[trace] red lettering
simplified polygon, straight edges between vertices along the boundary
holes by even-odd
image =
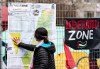
[[[76,24],[74,20],[71,21],[71,26],[74,31],[76,28]]]
[[[85,23],[83,20],[79,20],[77,23],[77,29],[82,29],[82,24],[86,24]]]
[[[84,23],[86,22],[82,23],[82,29],[86,29],[86,23]]]
[[[67,20],[66,23],[66,29],[69,30],[70,28],[70,26]]]
[[[99,28],[99,21],[97,20],[95,20],[95,28]]]
[[[87,29],[91,29],[91,25],[93,22],[93,20],[86,20],[86,23]]]
[[[99,20],[79,20],[77,21],[73,20],[69,20],[71,21],[66,21],[66,29],[68,30],[72,29],[73,30],[77,30],[75,29],[82,30],[80,29],[86,30],[99,28],[100,23],[99,25]]]

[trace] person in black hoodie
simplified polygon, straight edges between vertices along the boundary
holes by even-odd
[[[48,33],[46,29],[42,27],[36,29],[34,37],[37,39],[35,40],[39,43],[37,45],[33,45],[25,44],[21,42],[20,42],[19,38],[13,38],[13,42],[14,41],[16,45],[19,45],[17,46],[31,51],[34,51],[33,60],[33,64],[31,68],[32,69],[55,69],[55,64],[54,57],[55,47],[54,43],[49,41],[48,38]]]

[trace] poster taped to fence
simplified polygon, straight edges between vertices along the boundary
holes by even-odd
[[[65,19],[65,43],[70,47],[74,49],[100,49],[100,19],[98,18],[68,18],[70,19]]]
[[[37,4],[31,3],[9,3],[8,12],[9,10],[9,16],[8,23],[9,21],[8,28],[8,32],[9,34],[8,41],[9,39],[8,44],[7,59],[10,59],[7,62],[7,69],[29,69],[30,63],[30,62],[32,58],[33,53],[29,51],[22,48],[18,48],[18,46],[16,46],[12,40],[12,38],[17,37],[19,37],[22,42],[28,44],[36,44],[36,42],[34,36],[34,32],[36,28],[40,27],[44,27],[48,30],[49,38],[51,41],[55,42],[56,26],[56,6],[55,4],[51,4],[35,3]]]

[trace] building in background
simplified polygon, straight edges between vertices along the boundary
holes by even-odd
[[[99,3],[100,5],[100,0],[82,0],[79,2],[73,3],[75,4],[77,8],[77,12],[78,16],[76,17],[88,18],[89,16],[89,18],[93,17],[97,17],[100,16],[100,7]]]
[[[100,0],[7,0],[2,0],[2,5],[6,5],[7,3],[7,1],[10,2],[25,2],[23,3],[27,2],[40,3],[56,3],[57,7],[57,25],[61,25],[59,26],[63,25],[64,18],[70,18],[68,17],[72,18],[75,17],[76,18],[80,18],[95,17],[99,17],[100,15],[100,7],[99,3],[100,5]]]

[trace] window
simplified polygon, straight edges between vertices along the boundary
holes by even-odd
[[[96,12],[96,17],[100,17],[100,12]]]
[[[93,3],[100,3],[100,0],[84,0],[84,2]]]
[[[95,0],[84,0],[84,2],[87,2],[90,3],[88,2],[93,3],[97,1]]]
[[[90,0],[83,0],[86,2],[90,2]]]
[[[84,13],[84,17],[89,18],[94,17],[94,12],[92,11],[85,11]]]
[[[100,0],[97,0],[97,3],[100,3]]]

